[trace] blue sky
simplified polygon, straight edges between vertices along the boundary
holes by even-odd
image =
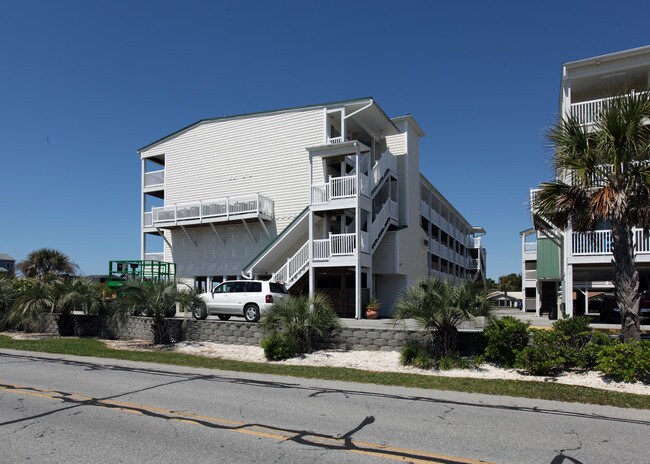
[[[561,1],[530,2],[442,1],[278,1],[274,2],[126,1],[60,2],[24,0],[3,2],[0,18],[0,144],[0,250],[21,260],[34,248],[54,247],[68,254],[85,274],[104,273],[109,259],[131,259],[139,257],[140,165],[136,149],[200,119],[373,95],[389,116],[412,113],[427,134],[421,144],[421,170],[472,224],[485,226],[489,277],[520,271],[519,232],[531,226],[526,204],[529,188],[551,177],[546,130],[557,118],[561,63],[650,44],[649,2]]]

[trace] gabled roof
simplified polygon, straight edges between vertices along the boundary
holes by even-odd
[[[16,259],[7,254],[1,253],[0,254],[0,260],[12,261],[16,261],[14,260]]]
[[[290,107],[286,108],[256,112],[202,119],[180,129],[153,142],[137,150],[139,153],[148,149],[158,144],[175,137],[199,125],[209,122],[252,117],[263,115],[316,108],[367,102],[374,103],[390,124],[397,129],[392,121],[379,106],[372,97],[364,97],[360,98],[321,103],[303,106]]]

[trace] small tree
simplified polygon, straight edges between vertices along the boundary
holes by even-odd
[[[303,295],[297,296],[288,296],[276,300],[271,307],[263,316],[260,322],[262,330],[269,336],[285,335],[289,337],[295,341],[298,353],[310,352],[326,334],[341,327],[338,317],[326,295],[317,294],[312,298]]]
[[[120,288],[115,305],[117,318],[123,319],[135,313],[144,315],[152,319],[151,327],[154,344],[168,344],[173,341],[169,329],[167,317],[175,315],[177,305],[187,313],[198,307],[202,307],[206,304],[200,299],[198,291],[187,285],[171,281],[128,281]]]
[[[456,351],[458,325],[477,316],[490,316],[491,306],[484,291],[471,282],[461,286],[455,286],[447,282],[432,278],[423,278],[415,285],[403,291],[395,305],[394,317],[396,321],[402,321],[406,319],[415,319],[426,337],[431,340],[438,353],[442,356],[446,356]]]

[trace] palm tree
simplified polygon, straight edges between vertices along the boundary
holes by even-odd
[[[187,314],[198,307],[203,307],[204,303],[199,296],[200,292],[189,286],[172,281],[136,281],[132,280],[126,282],[119,290],[115,303],[117,316],[123,318],[135,314],[142,314],[153,319],[151,327],[154,344],[168,344],[172,342],[172,337],[170,333],[167,317],[174,316],[178,304]]]
[[[395,304],[393,317],[397,321],[403,321],[407,319],[415,319],[424,335],[432,342],[436,351],[442,356],[446,356],[456,351],[456,344],[459,324],[478,316],[484,316],[489,317],[491,309],[486,293],[471,282],[458,287],[447,282],[428,277],[420,279],[417,284],[404,290]]]
[[[5,328],[8,321],[8,317],[18,295],[19,290],[15,279],[4,278],[0,278],[0,331]]]
[[[75,275],[78,270],[78,265],[71,261],[69,257],[56,249],[42,248],[30,252],[25,260],[17,264],[18,269],[27,277],[42,277],[48,274],[61,275]]]
[[[299,353],[310,352],[327,333],[341,328],[338,316],[332,307],[330,300],[323,294],[317,294],[311,298],[303,295],[297,296],[288,296],[276,300],[268,311],[264,314],[260,323],[262,330],[269,335],[284,334],[295,340]]]
[[[577,231],[586,231],[603,222],[611,224],[614,265],[614,284],[621,313],[622,329],[625,341],[640,338],[639,302],[639,277],[635,264],[635,254],[632,228],[637,225],[647,229],[650,223],[650,127],[646,123],[650,115],[650,99],[647,94],[620,95],[611,99],[598,115],[592,129],[582,126],[576,118],[568,115],[550,130],[549,136],[554,144],[555,151],[553,160],[558,177],[556,181],[543,183],[533,212],[544,216],[556,227],[563,229],[570,225]]]
[[[93,282],[86,278],[66,279],[47,273],[43,278],[26,280],[26,284],[16,299],[11,315],[11,319],[14,323],[36,321],[41,314],[48,312],[58,314],[57,323],[59,335],[64,336],[73,336],[75,331],[75,312],[94,313],[99,312],[104,306],[101,292]]]

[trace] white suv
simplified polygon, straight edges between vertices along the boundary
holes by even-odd
[[[210,292],[203,293],[199,296],[205,303],[207,311],[202,308],[195,308],[194,313],[195,319],[205,319],[208,314],[215,314],[222,320],[228,320],[232,316],[242,316],[249,322],[257,322],[262,314],[272,305],[275,299],[285,297],[286,291],[281,283],[257,280],[239,280],[237,281],[226,281],[220,284]]]

